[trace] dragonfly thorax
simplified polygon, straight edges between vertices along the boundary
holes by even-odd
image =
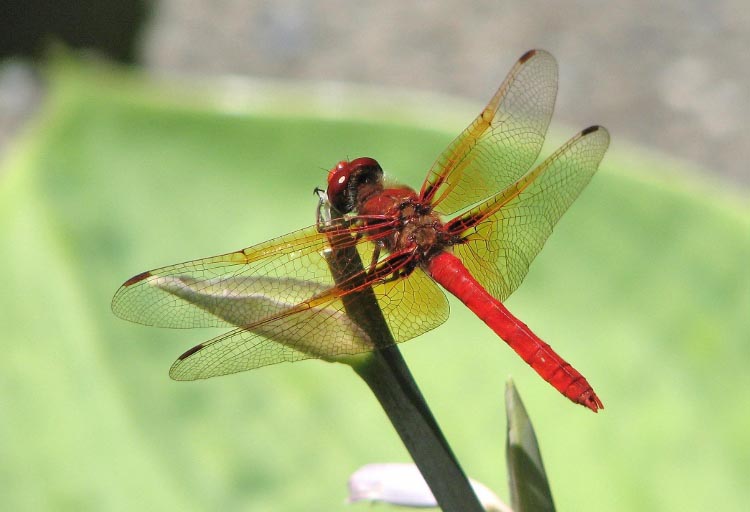
[[[432,212],[430,207],[420,202],[417,193],[411,188],[404,186],[393,186],[371,195],[359,208],[357,212],[363,222],[374,228],[369,234],[378,240],[390,253],[398,251],[413,250],[421,254],[425,255],[445,246],[445,240],[443,224],[438,215]]]

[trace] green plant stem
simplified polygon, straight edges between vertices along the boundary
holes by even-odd
[[[358,375],[366,382],[380,403],[426,481],[442,510],[446,512],[484,511],[472,489],[467,478],[439,427],[397,347],[393,346],[375,352],[361,364],[352,366]]]
[[[363,328],[380,349],[360,358],[353,358],[351,366],[370,388],[380,403],[426,481],[443,512],[479,512],[483,510],[467,478],[439,427],[396,345],[371,287],[363,286],[361,290],[344,295],[342,299],[348,315]],[[361,259],[348,234],[330,236],[332,251],[326,256],[336,284],[346,283],[347,287],[356,288],[364,283],[364,269]]]

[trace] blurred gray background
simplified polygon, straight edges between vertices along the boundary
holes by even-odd
[[[630,142],[688,161],[735,187],[750,188],[750,142],[745,125],[750,116],[750,9],[740,0],[717,1],[615,2],[580,0],[569,2],[544,2],[540,0],[415,2],[384,0],[377,2],[280,0],[276,1],[206,0],[113,1],[117,8],[62,9],[55,17],[76,16],[66,27],[79,35],[85,17],[111,24],[127,21],[134,28],[126,50],[118,52],[90,41],[72,41],[60,34],[56,36],[75,48],[95,48],[110,58],[141,65],[153,73],[216,77],[226,74],[310,80],[336,80],[450,93],[485,103],[518,56],[531,47],[545,48],[556,56],[560,65],[560,87],[555,122],[569,124],[575,129],[596,123],[606,125],[613,134],[613,148],[627,149]],[[8,141],[33,111],[44,91],[34,72],[12,55],[0,71],[0,140]],[[126,4],[135,6],[135,16],[123,11]],[[23,13],[29,14],[29,2],[21,3]],[[8,21],[11,34],[19,27]],[[103,34],[122,33],[112,28]],[[71,2],[79,7],[91,2]],[[32,55],[41,55],[38,44]],[[13,3],[2,2],[6,11]]]

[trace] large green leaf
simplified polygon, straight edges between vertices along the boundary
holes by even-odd
[[[362,463],[409,459],[375,400],[347,367],[312,361],[191,384],[170,382],[166,372],[176,356],[215,331],[170,331],[131,325],[112,316],[110,298],[124,279],[149,268],[237,249],[312,223],[316,202],[311,189],[324,184],[327,169],[344,157],[376,156],[391,175],[417,187],[433,159],[479,110],[462,108],[457,123],[438,117],[449,105],[413,106],[376,95],[359,97],[305,94],[305,87],[229,88],[194,92],[172,86],[148,84],[134,74],[66,66],[50,75],[50,98],[33,129],[20,141],[0,172],[0,260],[4,269],[0,299],[0,412],[0,494],[5,509],[106,510],[161,509],[342,510],[347,475]],[[620,150],[617,132],[601,171],[561,223],[508,306],[588,377],[607,408],[598,416],[569,403],[522,363],[480,322],[457,303],[447,324],[402,349],[467,473],[497,489],[506,488],[495,461],[502,459],[496,393],[510,372],[523,385],[525,400],[545,445],[545,465],[561,510],[697,510],[714,508],[741,509],[748,501],[750,408],[746,407],[750,356],[750,251],[747,210],[719,187],[690,184],[663,172],[669,164]]]

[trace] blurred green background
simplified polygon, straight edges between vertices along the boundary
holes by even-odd
[[[257,102],[227,107],[222,89],[202,90],[149,81],[132,72],[62,61],[51,71],[49,95],[42,111],[5,164],[0,190],[0,259],[5,269],[0,303],[2,400],[0,494],[5,509],[103,510],[170,509],[324,510],[367,509],[344,504],[346,478],[357,467],[368,462],[405,461],[409,458],[376,402],[348,367],[316,361],[270,367],[239,375],[194,383],[170,382],[166,370],[177,355],[214,332],[161,330],[129,324],[112,316],[108,303],[121,282],[144,269],[242,248],[313,222],[316,201],[311,189],[324,184],[326,169],[345,156],[375,155],[392,176],[417,186],[435,156],[475,114],[475,107],[446,114],[413,101],[342,90],[335,119],[314,89],[255,84],[246,91]],[[454,302],[449,323],[402,347],[408,362],[467,473],[505,495],[503,384],[513,374],[537,430],[553,492],[560,510],[663,510],[740,509],[748,500],[750,410],[747,406],[750,319],[748,211],[738,198],[703,180],[659,180],[652,175],[675,172],[672,164],[613,145],[595,179],[560,224],[508,306],[588,377],[607,407],[599,416],[571,404],[546,384],[460,304]],[[552,136],[543,153],[547,154],[564,138]]]

